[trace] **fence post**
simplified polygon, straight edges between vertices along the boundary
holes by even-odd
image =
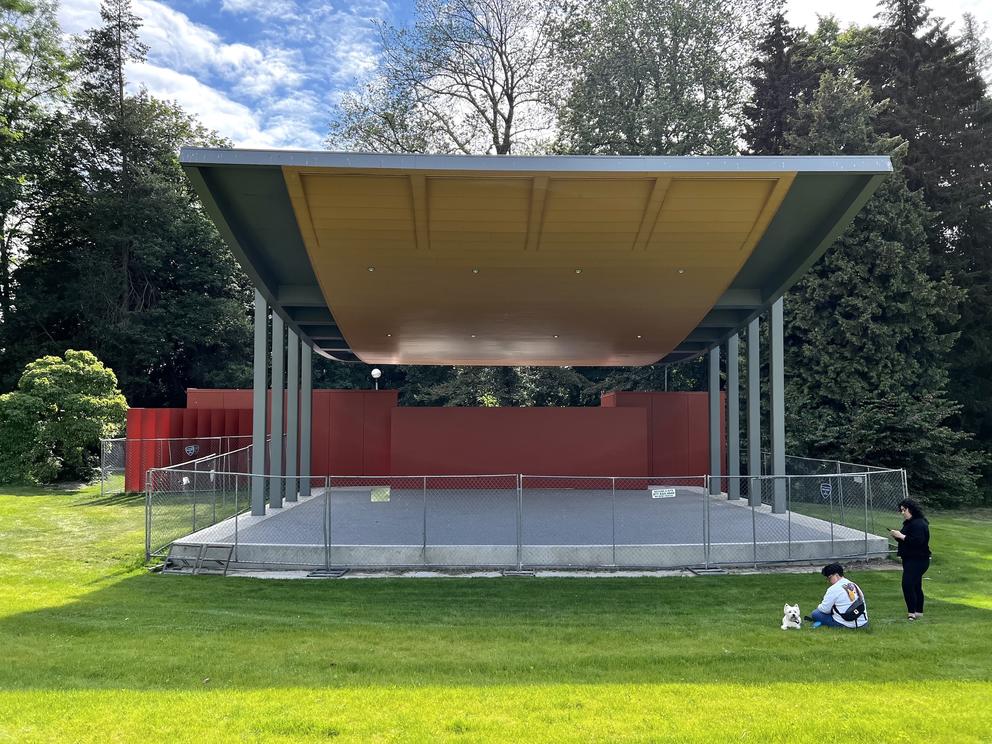
[[[196,514],[197,498],[196,498],[198,482],[198,472],[196,463],[193,464],[192,479],[192,497],[193,501],[192,506],[192,532],[196,533]]]
[[[865,520],[864,527],[865,528],[864,535],[865,561],[867,561],[869,553],[868,546],[869,512],[869,503],[871,484],[870,472],[866,471],[864,476],[865,478],[864,501],[864,516]]]
[[[517,474],[517,571],[522,570],[522,482],[523,474]]]
[[[841,524],[846,525],[843,490],[843,477],[839,478],[839,508]],[[842,465],[839,461],[836,464],[836,468],[838,476],[842,476]]]
[[[832,559],[836,557],[835,539],[834,536],[834,511],[832,495],[833,490],[832,487],[828,495],[829,502],[830,518],[830,555]],[[838,485],[842,477],[838,476],[837,475]]]
[[[711,476],[706,474],[704,483],[705,487],[703,497],[704,502],[703,517],[703,547],[704,567],[709,568],[709,554],[710,550],[709,539],[709,499],[711,484]]]
[[[331,517],[330,504],[331,495],[330,482],[330,476],[325,476],[324,495],[324,517],[323,522],[325,555],[325,570],[330,570],[331,562],[331,536],[330,521]]]
[[[754,494],[749,492],[749,497],[752,520],[752,540],[754,568],[757,569],[758,562],[757,557],[756,513],[756,506],[754,498]],[[751,488],[754,484],[758,484],[757,504],[761,504],[761,487],[762,482],[758,477],[751,480]]]
[[[786,475],[786,502],[787,524],[787,557],[790,561],[792,557],[791,517],[792,510],[791,505],[791,490],[792,478]]]
[[[423,476],[422,491],[423,510],[422,541],[422,562],[427,566],[426,544],[427,546],[427,476]]]
[[[145,558],[146,562],[150,560],[151,552],[151,527],[152,523],[151,504],[151,477],[150,472],[146,476],[145,522]]]
[[[239,520],[240,516],[239,501],[239,476],[235,475],[234,510],[234,518],[235,522],[233,558],[234,562],[238,563],[239,533]]]
[[[616,477],[612,477],[611,482],[612,500],[611,504],[612,520],[612,565],[617,566],[616,555],[616,521],[615,517],[616,491],[615,485]]]

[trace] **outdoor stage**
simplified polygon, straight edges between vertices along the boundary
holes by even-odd
[[[655,568],[807,560],[885,555],[887,538],[832,522],[830,512],[817,517],[792,511],[773,515],[770,505],[751,506],[745,499],[728,501],[725,495],[706,496],[703,487],[664,488],[663,496],[648,489],[517,488],[457,489],[384,488],[367,485],[315,490],[310,497],[259,516],[241,514],[175,541],[177,545],[236,545],[232,565],[361,568],[436,567],[600,567]],[[817,505],[804,505],[804,511],[817,512]]]

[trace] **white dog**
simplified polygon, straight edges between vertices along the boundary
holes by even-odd
[[[800,611],[799,605],[791,605],[785,604],[783,609],[784,614],[781,627],[783,631],[791,628],[796,629],[801,629],[802,617]]]

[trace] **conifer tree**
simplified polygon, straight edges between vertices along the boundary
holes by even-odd
[[[977,455],[963,447],[968,437],[946,425],[959,408],[947,398],[947,356],[957,336],[951,329],[963,294],[946,278],[932,279],[928,274],[928,246],[925,226],[930,216],[920,194],[908,189],[904,167],[906,147],[899,139],[879,136],[876,129],[884,105],[873,103],[871,89],[859,86],[852,77],[825,73],[813,101],[799,106],[785,139],[788,154],[893,154],[895,172],[885,180],[844,234],[786,298],[786,321],[788,429],[798,451],[817,456],[907,468],[912,492],[934,503],[965,502],[975,497]]]
[[[926,226],[931,248],[929,270],[936,277],[949,270],[955,283],[968,293],[961,307],[958,342],[950,354],[951,393],[962,405],[961,426],[977,434],[977,445],[992,448],[992,326],[992,102],[982,73],[984,46],[975,23],[967,24],[962,38],[954,38],[947,24],[933,16],[923,0],[884,0],[880,26],[868,35],[865,52],[860,59],[860,73],[872,86],[876,100],[889,100],[890,106],[879,115],[879,128],[905,139],[909,147],[905,160],[907,182],[911,189],[919,189],[932,214]],[[992,488],[992,470],[986,477],[987,487]]]

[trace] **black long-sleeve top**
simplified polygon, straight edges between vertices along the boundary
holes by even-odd
[[[901,531],[906,538],[898,542],[898,556],[905,558],[928,558],[932,555],[929,546],[929,528],[928,521],[923,517],[913,517],[904,521]]]

